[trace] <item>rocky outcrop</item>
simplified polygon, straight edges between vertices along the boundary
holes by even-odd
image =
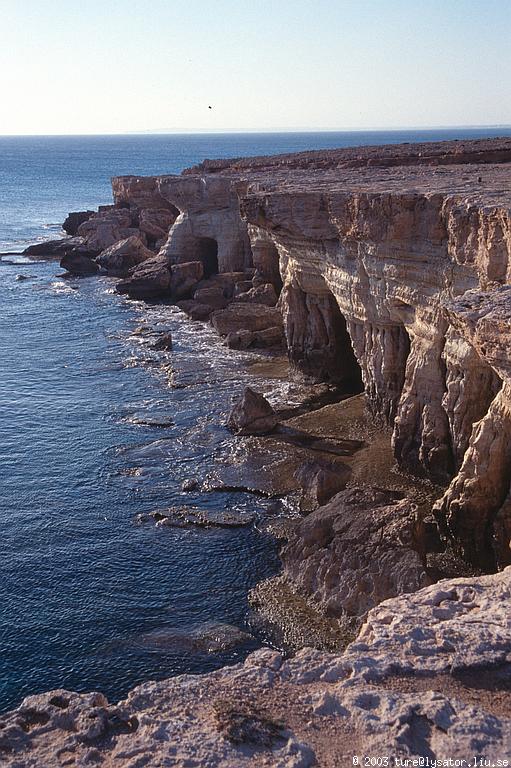
[[[101,210],[78,228],[82,246],[93,252],[134,233],[159,251],[158,260],[137,268],[118,288],[133,297],[169,297],[169,268],[200,261],[205,278],[234,271],[242,276],[231,294],[215,289],[193,297],[203,286],[174,291],[178,300],[185,298],[191,317],[209,319],[231,348],[263,347],[283,329],[292,366],[312,378],[334,382],[351,394],[364,389],[371,415],[391,429],[394,455],[401,468],[449,487],[436,513],[443,530],[473,563],[488,570],[508,561],[509,468],[507,448],[510,409],[506,349],[498,362],[490,358],[480,330],[475,334],[460,303],[475,292],[491,303],[511,278],[511,141],[507,139],[353,148],[268,157],[207,161],[179,176],[114,178],[114,205]],[[153,239],[162,232],[141,228],[144,220],[165,231],[176,215],[165,241]]]
[[[180,211],[162,251],[171,264],[199,260],[203,261],[205,276],[209,276],[217,272],[229,272],[242,270],[251,265],[251,252],[246,222],[241,219],[239,211],[239,199],[230,181],[222,178],[196,177],[177,177],[167,176],[161,178],[158,183],[159,193]]]
[[[60,266],[71,274],[82,277],[94,275],[99,272],[99,265],[85,253],[79,251],[79,250],[74,249],[60,259]]]
[[[235,333],[241,330],[252,332],[258,332],[274,328],[282,328],[282,317],[278,309],[271,308],[263,304],[234,302],[225,309],[216,311],[212,314],[211,319],[212,324],[216,331],[222,336],[226,336],[231,333]]]
[[[154,256],[153,252],[149,250],[137,236],[132,236],[118,242],[101,252],[97,259],[97,263],[111,276],[126,277],[133,268]]]
[[[70,236],[75,236],[80,225],[93,216],[95,212],[90,210],[85,211],[70,212],[62,225],[63,230]]]
[[[328,653],[304,649],[287,661],[277,652],[265,648],[250,655],[244,663],[202,676],[185,676],[139,685],[120,704],[111,704],[99,693],[79,694],[61,690],[26,698],[18,709],[0,719],[0,750],[5,768],[58,765],[68,758],[78,764],[145,766],[215,765],[224,768],[307,768],[314,765],[330,768],[352,763],[354,755],[389,755],[393,758],[471,760],[475,754],[494,762],[508,755],[511,745],[511,699],[506,682],[511,672],[511,622],[508,607],[511,596],[511,567],[494,576],[444,581],[411,594],[388,600],[370,611],[357,639],[342,653]]]
[[[230,430],[242,435],[257,434],[265,434],[272,431],[278,423],[278,418],[270,404],[263,395],[254,391],[251,387],[246,387],[242,396],[239,401],[235,404],[230,414],[227,424]]]
[[[84,238],[78,237],[70,237],[57,240],[46,241],[29,246],[23,251],[24,255],[34,258],[55,259],[61,259],[68,254],[79,251],[85,254],[91,258],[93,258],[98,254],[97,250],[87,248]]]
[[[439,519],[444,521],[448,531],[459,544],[466,558],[481,562],[489,569],[509,564],[511,560],[511,517],[510,494],[511,472],[511,360],[509,355],[511,326],[511,286],[498,286],[491,292],[470,291],[445,306],[454,330],[470,343],[472,354],[477,354],[479,360],[484,360],[492,372],[489,385],[486,378],[476,382],[479,386],[473,407],[479,408],[479,419],[474,422],[460,469],[435,509]],[[489,406],[485,412],[484,406],[490,401]]]
[[[361,617],[383,600],[405,593],[416,591],[430,582],[425,566],[425,547],[423,523],[417,514],[416,505],[395,492],[371,488],[355,488],[338,493],[328,504],[311,513],[293,529],[281,555],[285,574],[299,593],[312,600],[328,616]]]
[[[170,296],[170,285],[171,275],[168,263],[166,259],[159,256],[154,256],[133,269],[130,275],[127,279],[121,281],[117,284],[116,289],[119,293],[128,294],[130,298],[137,299],[156,299]]]

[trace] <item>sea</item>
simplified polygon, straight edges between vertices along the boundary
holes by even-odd
[[[232,462],[237,443],[224,426],[231,404],[246,384],[255,384],[248,353],[226,351],[208,325],[190,322],[174,307],[130,301],[116,294],[113,281],[105,277],[62,279],[58,262],[30,261],[19,254],[27,245],[62,236],[61,224],[69,211],[91,209],[111,202],[110,178],[115,175],[175,173],[206,158],[235,157],[348,146],[511,135],[511,128],[377,132],[39,137],[0,137],[0,711],[18,705],[25,696],[56,688],[80,691],[99,690],[116,702],[138,683],[185,673],[201,673],[243,660],[252,649],[276,641],[255,621],[247,598],[251,586],[279,571],[278,545],[266,531],[265,520],[292,512],[284,502],[241,491],[217,491],[211,483],[220,464]],[[150,515],[169,508],[238,516],[243,525],[235,527],[161,526]],[[283,379],[258,377],[256,387],[275,400],[292,402],[292,393]],[[151,332],[171,331],[173,351],[155,352]]]

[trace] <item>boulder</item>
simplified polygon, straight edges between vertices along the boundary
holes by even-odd
[[[165,350],[170,351],[173,347],[172,336],[170,332],[165,333],[161,334],[157,341],[152,345],[153,349],[158,351]]]
[[[141,209],[139,213],[139,229],[146,235],[149,240],[157,241],[166,239],[170,228],[174,222],[176,217],[173,211],[166,209]]]
[[[264,434],[272,431],[278,423],[278,419],[272,407],[263,395],[256,392],[249,387],[246,387],[242,396],[235,404],[230,414],[227,424],[228,428],[235,433],[244,435],[253,434]]]
[[[352,487],[338,494],[330,501],[307,516],[292,532],[281,554],[285,574],[299,593],[313,600],[327,615],[337,617],[345,616],[362,617],[372,608],[384,600],[405,593],[413,592],[432,583],[425,569],[421,523],[416,517],[416,507],[410,500],[395,492],[373,488]]]
[[[99,265],[94,261],[85,253],[78,251],[73,251],[67,254],[60,260],[60,266],[65,269],[70,273],[79,276],[85,276],[97,274],[99,271]]]
[[[166,258],[158,255],[151,258],[134,268],[128,278],[119,282],[116,287],[117,291],[122,294],[128,294],[130,298],[139,299],[151,299],[168,297],[170,294],[170,271]]]
[[[252,287],[247,291],[238,295],[236,301],[242,302],[262,304],[273,307],[277,304],[278,298],[274,286],[270,283],[265,282],[255,287]]]
[[[265,348],[269,347],[282,346],[285,339],[282,326],[273,326],[254,333],[254,341],[253,346]]]
[[[235,349],[242,350],[247,349],[253,345],[256,337],[253,332],[245,330],[239,330],[241,331],[230,332],[225,338],[225,344],[231,349]]]
[[[107,271],[108,275],[120,277],[127,277],[132,268],[153,257],[154,255],[143,243],[138,236],[132,236],[116,243],[103,251],[99,256],[97,260],[100,266]]]
[[[224,309],[230,301],[225,296],[223,286],[220,284],[215,284],[207,287],[202,287],[195,291],[194,295],[194,299],[200,303],[209,305],[214,309]]]
[[[298,482],[304,491],[304,497],[302,501],[302,509],[314,509],[325,504],[335,495],[345,488],[347,482],[351,475],[349,468],[344,464],[333,465],[329,467],[315,461],[311,461],[303,464],[295,473],[295,477]]]
[[[235,302],[224,309],[215,311],[211,318],[212,325],[220,335],[225,336],[230,333],[241,330],[260,331],[270,328],[278,327],[283,328],[281,312],[277,309],[261,304],[247,304]]]
[[[184,299],[188,297],[192,294],[198,283],[202,279],[204,269],[201,260],[172,265],[171,272],[170,286],[171,294],[174,299]]]
[[[70,212],[62,225],[63,230],[69,235],[72,236],[76,235],[80,225],[92,217],[95,212],[90,210],[85,211]]]

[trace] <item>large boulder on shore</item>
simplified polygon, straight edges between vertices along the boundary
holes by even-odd
[[[194,291],[203,276],[204,270],[203,264],[200,260],[176,264],[171,267],[171,275],[170,288],[172,297],[176,300],[188,298]]]
[[[362,617],[372,608],[384,600],[405,593],[414,592],[431,583],[424,564],[424,529],[416,514],[416,507],[410,500],[395,492],[381,489],[354,487],[339,493],[330,501],[307,516],[292,532],[281,554],[285,575],[299,593],[311,599],[330,616],[337,617],[345,616]]]
[[[118,242],[135,234],[145,241],[145,236],[136,225],[136,216],[128,209],[121,208],[119,209],[106,206],[80,225],[77,231],[78,235],[84,238],[88,247],[99,253]]]
[[[272,431],[278,423],[278,419],[272,407],[263,395],[259,394],[249,387],[246,387],[242,396],[235,404],[230,414],[227,425],[230,430],[238,434],[245,435],[265,434]]]
[[[132,236],[118,242],[101,252],[97,260],[100,266],[107,271],[108,275],[120,277],[127,277],[131,269],[153,257],[154,253],[145,247],[144,243],[136,236]]]
[[[236,300],[239,302],[249,303],[263,304],[274,308],[278,301],[278,297],[274,287],[271,283],[264,283],[254,287],[238,295]]]
[[[219,310],[214,312],[211,317],[212,324],[216,331],[222,336],[242,330],[246,330],[254,332],[276,327],[283,328],[283,322],[281,313],[279,309],[262,304],[252,303],[244,303],[234,302],[224,309]]]
[[[82,211],[70,212],[62,225],[63,230],[70,236],[75,236],[80,225],[91,218],[95,213],[94,211],[88,210],[86,211]]]
[[[128,278],[119,282],[116,287],[117,291],[122,294],[128,294],[130,298],[137,299],[149,299],[164,298],[170,296],[170,271],[167,259],[163,256],[157,255],[145,261],[141,264],[134,268]]]
[[[61,259],[60,266],[68,272],[74,275],[81,276],[87,276],[97,274],[99,271],[99,265],[85,252],[76,250],[68,253]]]

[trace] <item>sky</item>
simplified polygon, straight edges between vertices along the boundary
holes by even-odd
[[[79,134],[141,132],[192,132],[344,129],[502,125],[511,125],[511,0],[176,0],[0,0],[0,134]]]

